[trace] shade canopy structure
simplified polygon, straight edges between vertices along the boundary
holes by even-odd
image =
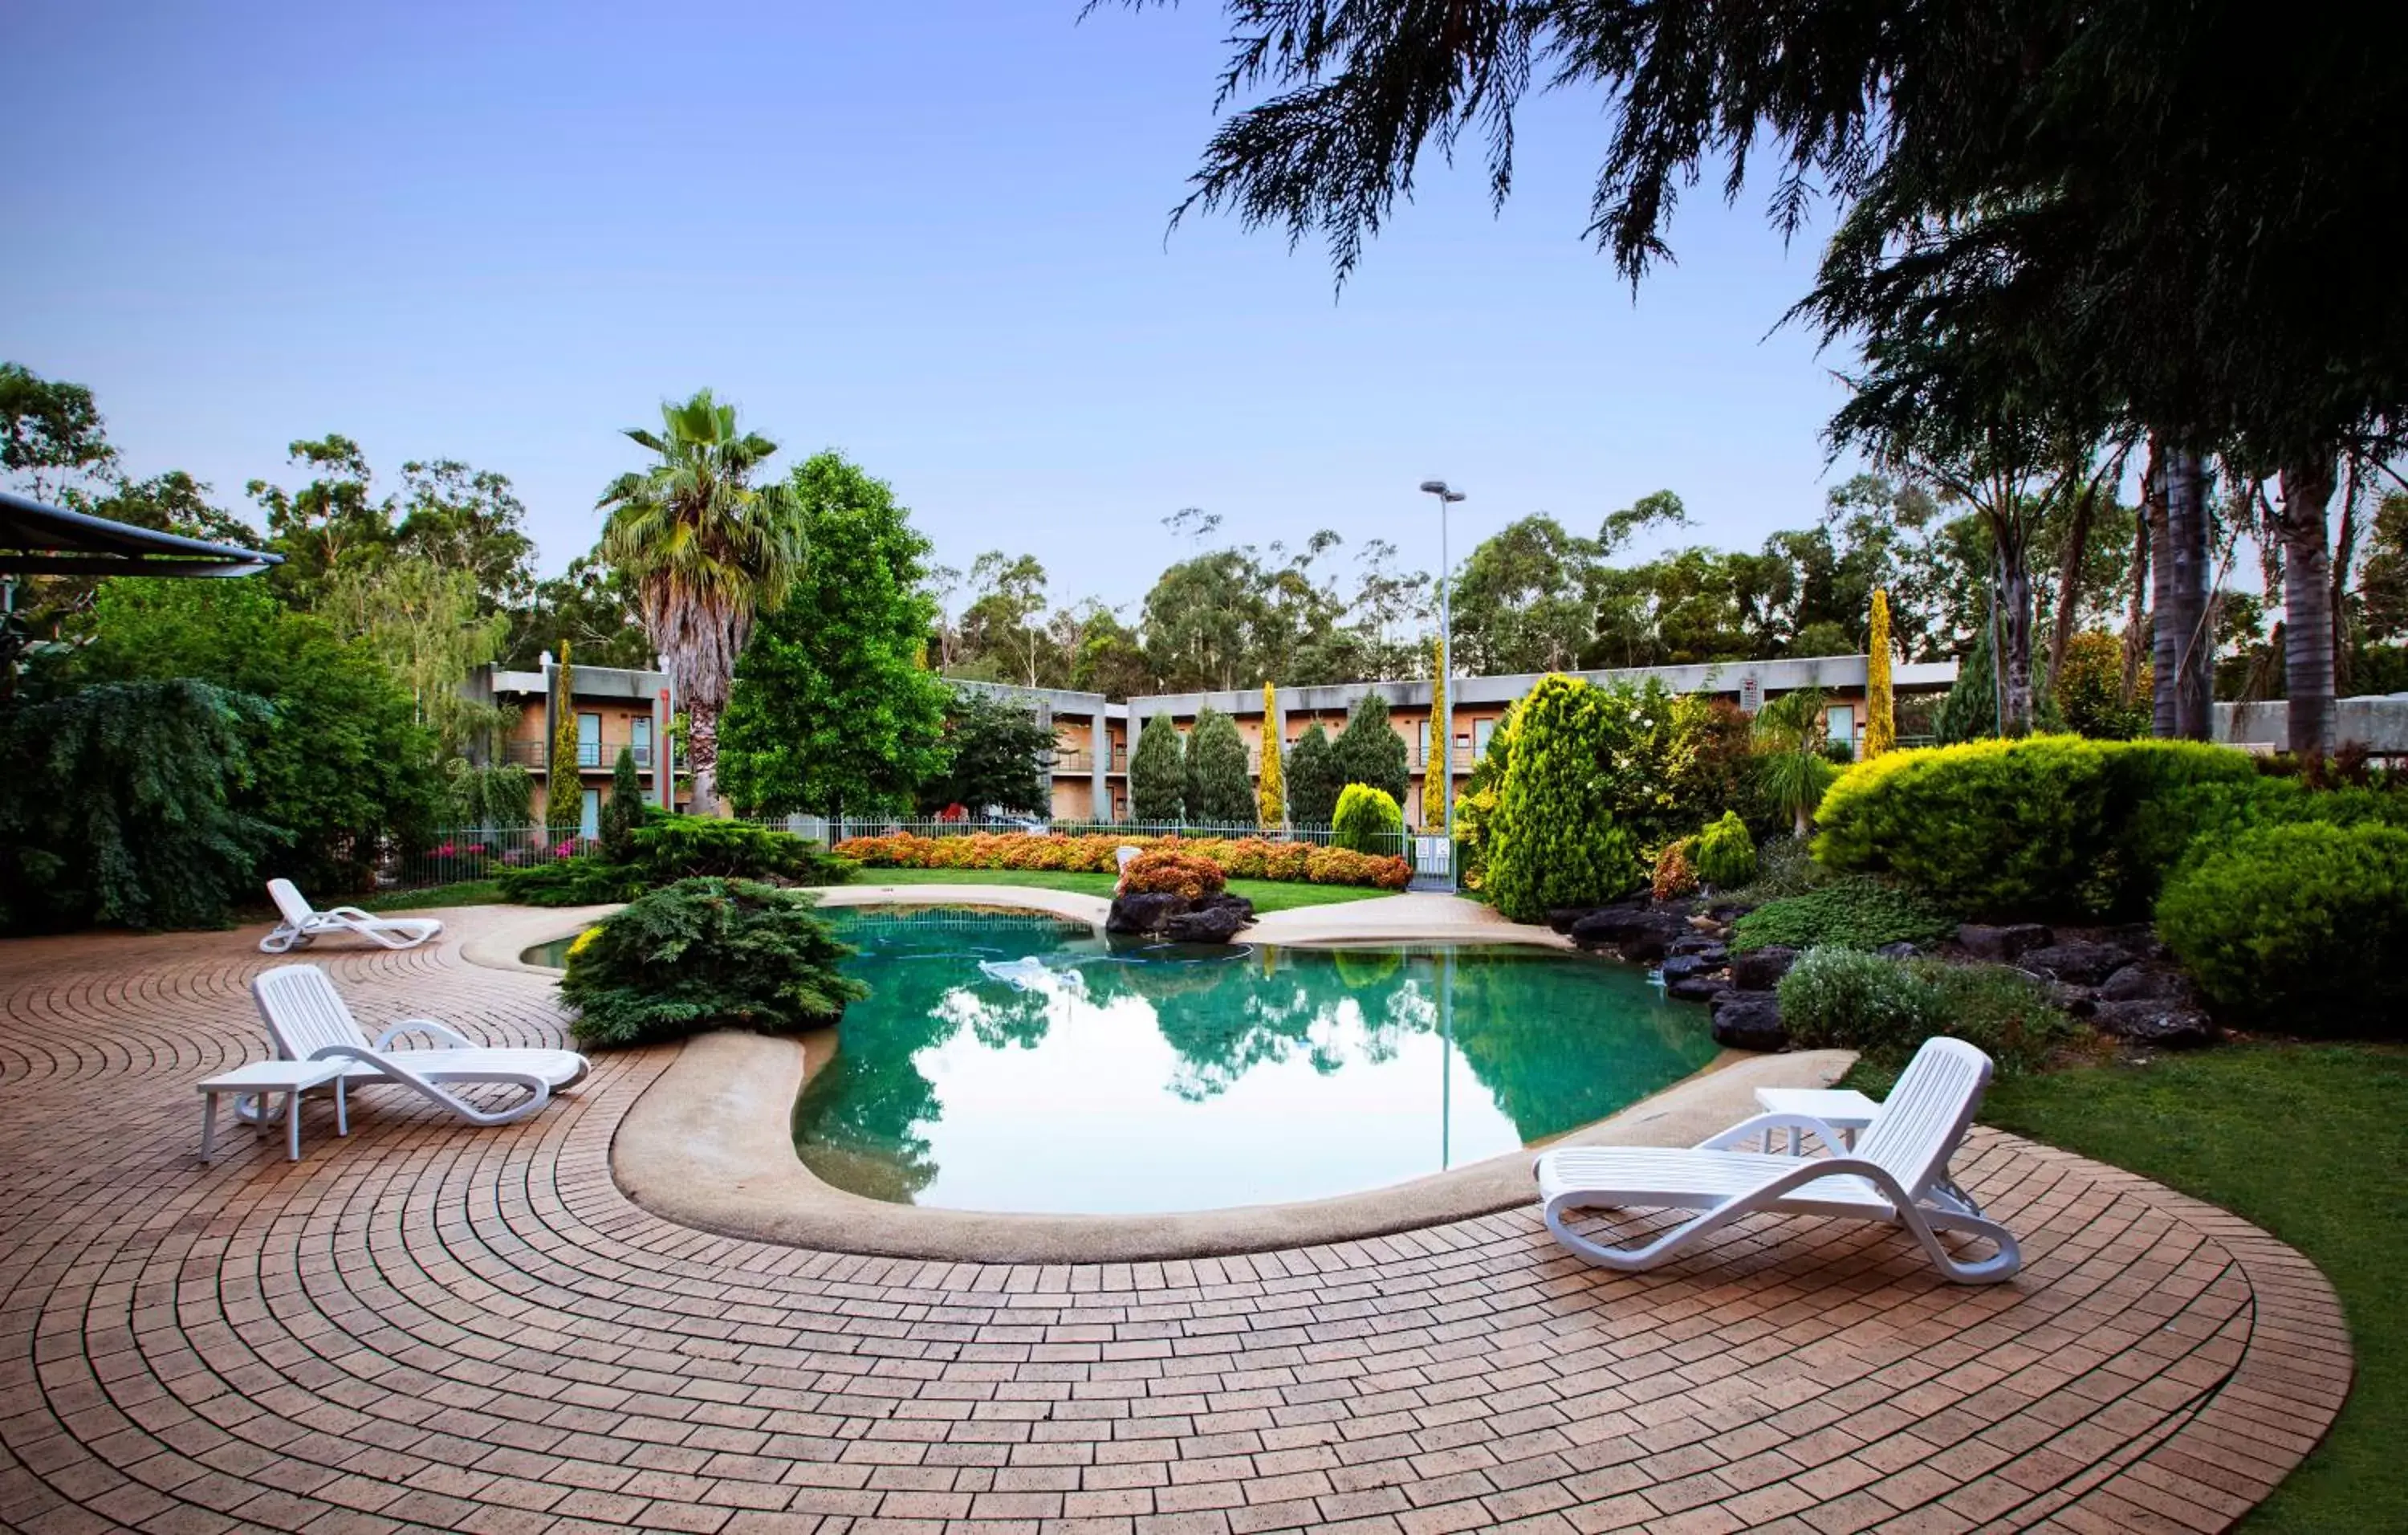
[[[124,575],[185,578],[218,578],[253,575],[283,562],[280,554],[211,542],[113,521],[36,501],[13,493],[0,490],[0,577],[22,575]]]

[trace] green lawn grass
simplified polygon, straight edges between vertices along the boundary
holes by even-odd
[[[875,868],[862,869],[854,882],[877,884],[988,884],[1054,889],[1110,897],[1117,876],[1105,872],[1031,870],[929,869]],[[1252,901],[1257,913],[1371,898],[1394,893],[1374,888],[1231,878],[1227,890]]]
[[[377,912],[411,911],[423,909],[489,904],[505,904],[497,880],[478,880],[418,889],[396,889],[341,902]]]
[[[2132,1170],[2241,1215],[2309,1255],[2336,1286],[2347,1314],[2358,1370],[2351,1397],[2330,1436],[2242,1527],[2252,1532],[2408,1530],[2408,1319],[2396,1300],[2408,1241],[2408,1050],[2384,1046],[2245,1043],[2134,1064],[2090,1067],[2007,1080],[1991,1089],[1981,1116],[1988,1124]]]

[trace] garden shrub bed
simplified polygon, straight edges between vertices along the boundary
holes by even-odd
[[[857,866],[822,851],[817,844],[794,835],[712,817],[669,814],[654,811],[628,829],[624,843],[630,851],[627,862],[611,861],[596,851],[596,844],[563,842],[558,855],[524,867],[502,868],[496,875],[504,899],[519,904],[554,907],[629,901],[647,891],[689,879],[713,877],[814,886],[845,882]]]
[[[849,839],[833,849],[838,856],[865,867],[920,868],[1117,872],[1117,850],[1131,845],[1146,853],[1166,848],[1207,860],[1229,877],[1402,890],[1412,878],[1410,865],[1402,856],[1369,854],[1298,841],[1263,838],[1198,838],[984,832],[930,838],[911,833]]]
[[[1775,944],[1800,949],[1824,946],[1870,951],[1900,941],[1927,946],[1950,937],[1958,925],[1951,916],[1914,892],[1859,877],[1840,880],[1805,892],[1767,901],[1735,919],[1730,947],[1741,952]]]
[[[587,931],[570,948],[561,988],[563,998],[578,1011],[572,1031],[581,1047],[623,1047],[670,1040],[716,1027],[748,1027],[767,1032],[793,1032],[835,1023],[848,1002],[867,994],[864,984],[839,973],[840,961],[853,954],[812,911],[816,895],[747,881],[699,877],[645,894]]]
[[[1781,1018],[1794,1043],[1806,1048],[1854,1048],[1876,1068],[1900,1066],[1928,1039],[1942,1035],[1966,1040],[1989,1054],[2002,1075],[2038,1069],[2052,1054],[2084,1038],[2082,1026],[2053,1006],[2042,984],[2022,971],[2001,965],[1957,965],[1933,960],[1893,961],[1863,951],[1820,946],[1802,954],[1777,984]]]

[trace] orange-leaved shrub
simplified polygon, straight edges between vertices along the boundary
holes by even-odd
[[[924,868],[1005,869],[1115,872],[1119,848],[1133,845],[1143,851],[1169,848],[1207,860],[1227,877],[1403,889],[1412,872],[1404,857],[1360,854],[1299,841],[1260,837],[1232,839],[983,832],[932,838],[909,833],[849,839],[832,850],[840,856],[868,867]]]
[[[1130,863],[1120,886],[1126,894],[1175,894],[1193,901],[1223,891],[1227,878],[1217,864],[1193,853],[1164,847],[1144,852]]]

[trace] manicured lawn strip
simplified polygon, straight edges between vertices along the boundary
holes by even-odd
[[[2408,1254],[2408,1049],[2378,1046],[2251,1043],[2158,1058],[2144,1066],[2116,1064],[2008,1080],[1991,1090],[1982,1116],[1988,1124],[2143,1174],[2243,1216],[2306,1254],[2336,1286],[2347,1314],[2358,1370],[2349,1401],[2327,1440],[2242,1527],[2251,1532],[2408,1529],[2408,1459],[2398,1448],[2408,1437],[2408,1318],[2397,1301],[2401,1268]]]
[[[344,899],[337,904],[352,904],[371,912],[404,911],[434,908],[506,903],[495,880],[476,880],[418,889],[404,889],[380,892],[371,896]]]
[[[982,884],[1025,886],[1068,891],[1109,898],[1117,876],[1098,871],[877,868],[862,869],[853,882],[870,884]],[[1373,898],[1394,893],[1374,888],[1231,878],[1226,884],[1229,891],[1252,900],[1258,915],[1283,910]]]

